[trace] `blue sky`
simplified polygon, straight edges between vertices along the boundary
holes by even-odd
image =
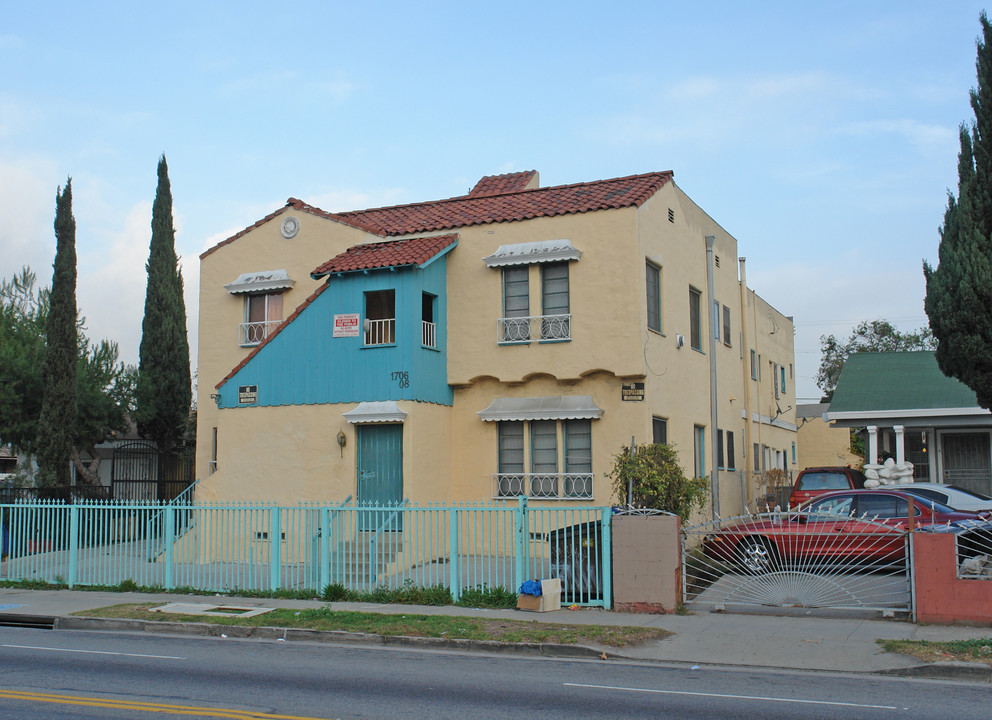
[[[922,258],[934,262],[947,189],[956,187],[957,125],[972,118],[967,92],[975,83],[975,52],[980,2],[858,2],[558,3],[257,3],[4,3],[0,34],[0,276],[8,278],[27,263],[50,283],[56,189],[71,175],[77,224],[78,301],[92,337],[118,340],[124,361],[137,362],[156,164],[160,153],[168,157],[194,355],[199,252],[297,197],[331,212],[463,195],[482,175],[537,168],[544,186],[671,169],[680,187],[739,241],[751,288],[796,321],[797,392],[814,399],[820,334],[846,335],[858,320],[885,317],[906,330],[924,325]]]

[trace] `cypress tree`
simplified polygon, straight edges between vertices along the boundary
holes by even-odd
[[[970,99],[975,118],[971,126],[961,125],[958,164],[959,185],[957,199],[951,192],[940,229],[939,262],[935,269],[924,261],[926,285],[925,309],[937,343],[936,358],[944,374],[958,379],[974,390],[981,406],[992,410],[992,27],[984,11],[980,18],[983,33],[977,44],[977,87],[971,90]]]
[[[77,335],[75,221],[72,214],[71,179],[67,179],[66,187],[57,192],[55,221],[54,225],[57,247],[53,267],[54,271],[46,327],[46,346],[43,373],[43,396],[37,443],[38,485],[45,487],[71,485],[70,462],[77,411],[76,402],[76,381],[79,350]]]
[[[136,397],[136,418],[139,430],[143,436],[155,441],[162,452],[172,452],[181,443],[191,404],[191,379],[182,275],[175,249],[175,231],[173,221],[172,196],[166,160],[163,154],[158,163],[158,183],[152,212],[150,252],[146,268],[148,277],[139,355],[139,370]]]

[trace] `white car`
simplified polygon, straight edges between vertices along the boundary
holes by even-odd
[[[956,510],[977,512],[984,511],[992,511],[992,498],[982,494],[951,485],[927,482],[918,482],[914,483],[903,483],[883,486],[878,489],[897,490],[911,494],[924,500],[932,500]]]

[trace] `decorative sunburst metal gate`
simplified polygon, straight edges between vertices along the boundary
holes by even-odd
[[[683,531],[683,602],[693,610],[733,609],[734,605],[875,610],[883,612],[913,612],[909,533],[871,518],[782,512],[735,517],[687,527]]]

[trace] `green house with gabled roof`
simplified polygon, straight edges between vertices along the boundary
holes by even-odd
[[[986,494],[992,494],[992,413],[979,406],[975,393],[963,383],[942,373],[932,351],[857,353],[849,357],[842,370],[826,417],[834,426],[866,429],[866,464],[874,464],[886,456],[913,463],[915,481],[943,482]]]

